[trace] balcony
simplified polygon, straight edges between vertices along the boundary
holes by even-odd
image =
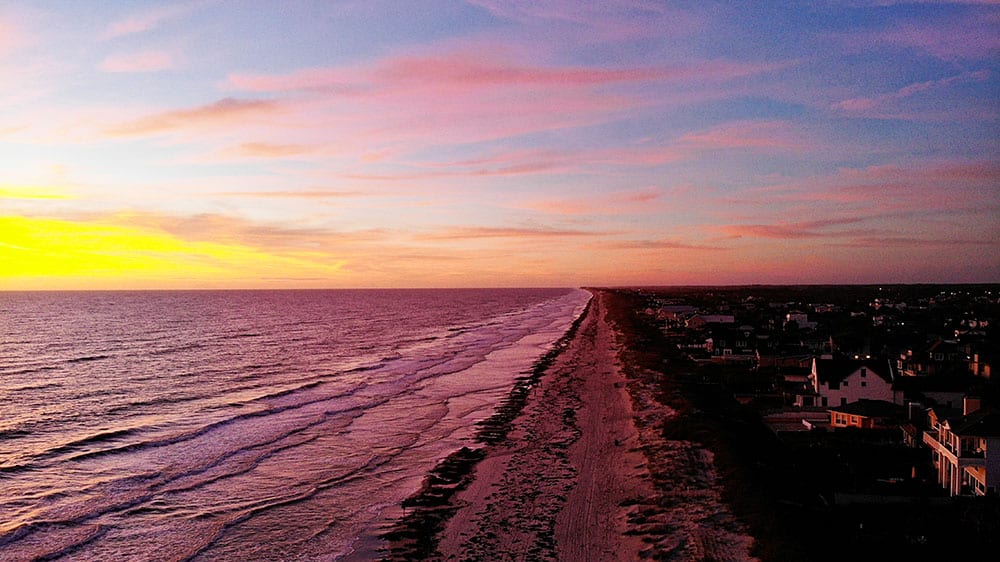
[[[947,458],[952,464],[957,464],[958,458],[954,449],[947,444],[938,440],[939,434],[937,431],[925,431],[923,437],[923,442],[928,446],[939,453],[943,457]]]
[[[981,449],[977,450],[973,449],[963,449],[961,453],[960,457],[964,459],[986,459],[986,451]]]

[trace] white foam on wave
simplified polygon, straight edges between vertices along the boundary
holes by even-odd
[[[393,357],[359,360],[357,369],[295,376],[289,384],[245,390],[239,409],[223,409],[190,425],[175,422],[132,443],[77,455],[60,466],[63,490],[70,490],[77,476],[85,493],[65,501],[57,496],[18,512],[22,528],[7,547],[31,556],[44,556],[45,530],[34,522],[99,525],[103,532],[79,545],[73,559],[113,559],[143,550],[198,554],[206,559],[244,559],[250,544],[256,556],[294,558],[290,553],[368,553],[382,525],[398,513],[392,508],[414,492],[424,474],[449,453],[470,442],[476,422],[487,418],[519,377],[563,335],[587,304],[589,292],[574,290],[523,309],[459,326],[432,328],[400,342]],[[34,476],[18,475],[19,486],[30,487]]]

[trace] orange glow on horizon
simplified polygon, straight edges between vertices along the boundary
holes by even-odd
[[[309,276],[333,279],[344,265],[343,261],[330,262],[327,256],[304,253],[272,254],[245,245],[186,241],[155,229],[116,225],[110,222],[77,222],[57,219],[4,216],[0,221],[0,289],[9,290],[104,288],[128,287],[143,288],[175,288],[211,284],[221,286],[242,286],[259,282],[263,278],[283,276]]]

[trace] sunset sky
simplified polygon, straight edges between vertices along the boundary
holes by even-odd
[[[545,286],[787,283],[1000,282],[1000,2],[988,1],[803,0],[799,2],[438,0],[99,2],[25,0],[0,2],[0,289]]]

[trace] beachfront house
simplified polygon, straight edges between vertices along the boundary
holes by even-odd
[[[898,428],[902,417],[903,408],[895,403],[881,400],[874,400],[862,399],[842,406],[830,408],[830,428],[885,429]]]
[[[1000,484],[1000,411],[994,408],[980,409],[977,400],[969,399],[962,416],[951,418],[939,418],[930,413],[931,426],[923,435],[924,443],[932,450],[932,460],[937,472],[937,482],[952,495],[994,495],[998,493]]]
[[[751,364],[756,361],[756,349],[753,347],[757,341],[754,337],[754,329],[750,326],[741,326],[735,329],[730,325],[720,324],[710,328],[711,337],[707,341],[711,343],[709,350],[713,362],[739,362]]]
[[[697,314],[688,318],[685,323],[685,327],[694,330],[701,330],[710,325],[717,324],[733,324],[735,321],[735,316],[722,314]]]
[[[949,340],[937,339],[918,351],[908,349],[900,355],[897,361],[898,372],[904,376],[929,376],[945,374],[959,374],[968,370],[967,356],[965,350],[960,348],[956,342]]]
[[[814,359],[808,379],[807,391],[797,395],[795,405],[801,407],[818,407],[841,406],[864,399],[900,403],[901,398],[893,388],[893,377],[890,363],[871,360],[828,359]]]

